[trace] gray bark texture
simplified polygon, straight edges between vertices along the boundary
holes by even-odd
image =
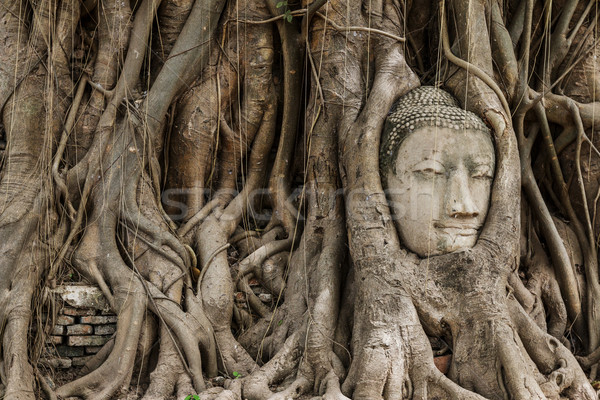
[[[129,399],[278,400],[294,399],[596,399],[595,382],[600,358],[600,284],[598,258],[600,179],[600,127],[598,4],[593,0],[0,0],[0,400],[79,398],[89,400]],[[380,144],[385,121],[398,99],[419,86],[437,86],[454,96],[460,108],[480,117],[475,155],[488,152],[492,170],[472,174],[448,172],[449,196],[469,195],[464,183],[476,178],[482,202],[465,205],[452,218],[471,218],[479,231],[474,246],[413,251],[397,218],[396,203],[380,170]],[[75,279],[97,284],[118,318],[115,336],[76,374],[60,374],[43,363],[56,309],[49,289]],[[453,148],[445,156],[462,160],[470,149]],[[422,166],[416,172],[429,178],[446,172]]]

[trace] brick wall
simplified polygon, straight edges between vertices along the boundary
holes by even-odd
[[[45,356],[41,361],[55,368],[63,369],[82,366],[110,340],[116,329],[117,316],[112,314],[108,305],[99,289],[94,286],[77,285],[61,286],[51,291],[60,308],[48,335]]]
[[[84,366],[115,333],[117,317],[111,311],[99,287],[79,284],[74,284],[57,287],[51,291],[59,310],[47,337],[46,350],[41,362],[58,369],[65,369]],[[259,284],[256,279],[250,279],[248,283],[254,293],[263,304],[268,307],[273,307],[273,296],[265,291]],[[234,292],[234,299],[237,306],[243,310],[249,310],[247,295],[243,292]]]

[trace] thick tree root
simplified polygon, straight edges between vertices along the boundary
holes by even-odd
[[[568,398],[577,399],[596,399],[596,394],[589,384],[587,378],[581,369],[574,355],[557,340],[536,326],[514,299],[509,299],[511,316],[516,326],[524,347],[538,368],[546,377],[546,382],[542,382],[542,387],[549,398],[560,393]]]
[[[267,363],[258,371],[253,373],[250,377],[246,378],[243,387],[243,395],[250,400],[264,400],[268,399],[277,400],[283,400],[297,397],[302,392],[302,384],[294,382],[290,387],[282,392],[275,394],[269,389],[271,385],[281,380],[291,373],[297,365],[299,356],[301,355],[301,344],[302,336],[300,332],[296,332],[288,338],[283,348]]]

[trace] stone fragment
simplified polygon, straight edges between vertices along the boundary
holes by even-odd
[[[54,325],[51,330],[50,333],[52,335],[63,335],[65,331],[65,326],[63,325]]]
[[[41,363],[49,366],[56,369],[67,369],[71,367],[72,363],[71,359],[67,358],[46,358],[40,360]]]
[[[55,345],[59,345],[62,344],[63,340],[63,336],[58,336],[52,335],[46,337],[46,343]]]
[[[56,352],[62,357],[71,357],[82,356],[84,353],[84,348],[65,346],[67,345],[62,345],[60,346],[56,346]]]
[[[117,316],[113,315],[112,316],[108,315],[104,315],[100,316],[82,316],[81,319],[81,323],[85,324],[100,325],[115,323],[117,322]]]
[[[98,287],[87,285],[64,285],[52,290],[52,292],[58,294],[65,303],[74,308],[81,309],[109,310],[110,308],[104,296]]]
[[[75,323],[75,318],[70,316],[62,315],[58,315],[56,319],[56,324],[59,325],[71,325]]]
[[[94,327],[94,333],[97,335],[112,335],[116,330],[116,325],[112,324],[108,324],[110,325],[98,325]]]
[[[71,325],[66,327],[67,329],[67,335],[71,336],[74,335],[89,335],[93,334],[94,329],[91,325],[81,324],[74,324],[76,325]]]
[[[85,353],[88,354],[95,354],[99,352],[102,348],[102,346],[86,346],[85,349]]]
[[[215,386],[223,387],[225,383],[225,377],[221,376],[218,376],[211,379],[211,383]]]
[[[96,311],[95,309],[90,309],[67,307],[62,308],[62,313],[66,315],[73,316],[80,316],[95,315]]]
[[[75,367],[80,367],[85,365],[93,356],[84,356],[80,357],[74,357],[72,360],[72,365]]]
[[[99,336],[91,335],[89,336],[68,336],[67,343],[70,346],[78,347],[85,346],[101,346],[107,342],[111,338],[106,336]],[[83,349],[81,349],[82,355],[83,353]]]

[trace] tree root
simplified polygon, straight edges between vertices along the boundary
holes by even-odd
[[[304,379],[300,382],[295,382],[287,389],[282,392],[275,394],[270,390],[270,385],[279,381],[289,375],[294,369],[302,352],[300,346],[303,335],[298,330],[288,338],[283,347],[271,360],[245,380],[243,387],[243,395],[250,400],[264,400],[268,399],[277,400],[285,400],[289,398],[294,398],[303,392],[302,387],[307,385]]]
[[[117,323],[117,333],[113,350],[104,363],[88,375],[67,384],[57,389],[57,394],[62,397],[79,396],[85,399],[104,400],[109,400],[116,391],[128,389],[135,359],[135,355],[137,348],[136,344],[141,332],[141,323],[145,310],[145,295],[140,284],[132,282],[130,283],[139,287],[136,294],[131,292],[127,293],[128,298],[122,305]],[[119,326],[126,326],[128,330],[118,329]]]
[[[548,397],[553,395],[562,394],[574,399],[595,399],[596,395],[572,353],[561,344],[557,339],[542,331],[524,312],[520,306],[514,299],[509,299],[510,314],[516,325],[520,337],[527,352],[540,370],[546,377],[546,381],[541,385]]]

